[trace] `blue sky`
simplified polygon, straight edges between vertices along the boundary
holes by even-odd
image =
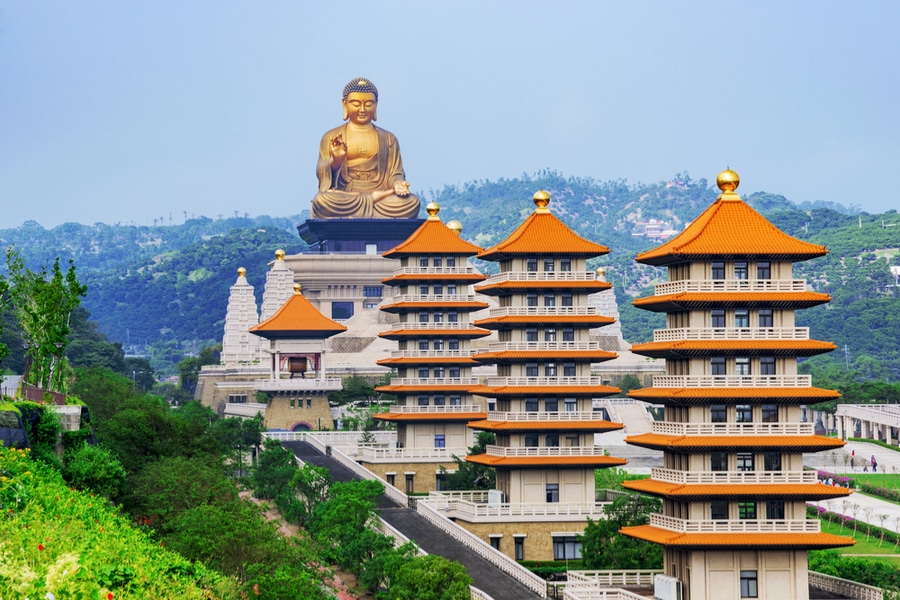
[[[365,75],[380,88],[378,124],[398,135],[411,188],[425,195],[448,184],[516,176],[548,168],[573,176],[655,183],[682,172],[712,181],[727,164],[742,176],[741,194],[764,190],[798,201],[829,200],[878,212],[897,207],[893,185],[882,178],[900,165],[900,34],[900,1],[613,2],[240,2],[227,0],[180,2],[28,2],[0,0],[0,229],[32,219],[49,228],[66,221],[150,224],[157,218],[181,222],[185,215],[294,214],[307,207],[316,189],[314,166],[321,133],[341,122],[340,91],[349,78]]]

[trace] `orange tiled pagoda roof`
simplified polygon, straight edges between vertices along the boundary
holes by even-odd
[[[295,287],[295,293],[268,319],[248,330],[252,333],[267,339],[324,339],[345,331],[347,327],[324,316],[306,300],[300,292],[299,287]]]
[[[482,419],[486,417],[486,412],[473,412],[469,413],[453,412],[446,412],[422,413],[382,413],[374,414],[373,418],[384,421],[393,422],[417,422],[422,423],[432,421],[438,422],[455,421],[470,421]]]
[[[471,429],[509,433],[514,432],[537,431],[593,431],[597,433],[619,430],[624,428],[625,424],[602,420],[587,420],[583,421],[567,420],[518,421],[514,420],[508,421],[501,421],[485,419],[471,422],[467,425]]]
[[[724,549],[728,548],[809,549],[825,549],[855,545],[853,538],[824,533],[781,532],[773,533],[735,532],[685,533],[647,525],[632,527],[623,527],[619,532],[625,535],[668,546],[675,546],[689,548],[699,548]]]
[[[545,193],[546,201],[542,206],[538,198],[541,192],[535,195],[535,202],[539,207],[502,242],[479,253],[477,258],[493,261],[497,261],[516,256],[537,255],[562,255],[592,257],[609,253],[608,247],[595,243],[580,237],[554,215],[545,207],[549,200],[549,195]]]
[[[464,312],[481,310],[490,306],[489,303],[473,301],[402,301],[381,306],[379,309],[385,312],[398,313],[409,310],[424,309],[430,308],[435,309],[445,308]]]
[[[730,498],[778,498],[812,501],[825,500],[846,496],[851,493],[850,489],[817,483],[799,484],[762,483],[750,484],[685,484],[646,479],[623,482],[622,487],[635,491],[680,500],[705,500],[724,496]]]
[[[377,336],[387,339],[393,339],[397,340],[409,337],[447,337],[470,338],[476,338],[488,336],[491,332],[485,329],[470,327],[449,328],[443,329],[439,328],[429,329],[418,329],[411,327],[407,329],[394,329],[381,332]]]
[[[508,351],[484,352],[472,356],[474,360],[490,364],[511,362],[534,361],[538,359],[549,360],[571,360],[577,362],[600,362],[618,358],[618,353],[598,349],[596,350],[556,350]]]
[[[383,284],[390,285],[399,285],[404,283],[437,282],[476,283],[485,280],[487,276],[474,271],[469,272],[449,273],[400,273],[381,280]]]
[[[839,398],[841,394],[836,391],[813,387],[784,387],[780,388],[738,387],[733,388],[683,387],[673,388],[651,387],[629,391],[628,397],[646,401],[670,404],[708,404],[714,401],[729,403],[745,402],[755,404],[776,401],[782,403],[813,404]]]
[[[423,356],[421,357],[393,357],[377,360],[375,364],[386,366],[405,366],[428,365],[436,364],[441,365],[479,366],[479,362],[470,357]]]
[[[484,396],[497,398],[510,396],[521,397],[528,397],[536,395],[563,395],[583,397],[588,395],[597,397],[613,395],[622,392],[619,388],[601,385],[546,385],[542,386],[532,385],[514,385],[492,386],[483,385],[470,388],[472,393]]]
[[[633,306],[658,312],[725,307],[731,305],[749,308],[783,308],[792,309],[807,308],[829,302],[832,297],[828,294],[807,291],[791,292],[760,291],[762,292],[687,292],[650,296],[634,299]]]
[[[564,314],[544,315],[508,316],[492,317],[475,320],[473,324],[477,326],[492,329],[500,329],[506,326],[516,326],[525,327],[531,325],[581,325],[593,328],[614,323],[615,319],[611,317],[600,315],[569,315]]]
[[[628,463],[626,459],[607,456],[539,456],[534,457],[498,456],[486,454],[465,456],[465,461],[497,468],[538,468],[557,467],[562,468],[571,467],[575,468],[623,466]]]
[[[586,292],[591,293],[612,289],[612,283],[596,280],[549,280],[510,280],[493,283],[489,282],[475,287],[475,291],[485,295],[500,295],[511,292],[541,291],[547,289],[574,292]]]
[[[480,253],[483,249],[460,238],[459,232],[455,231],[443,223],[437,215],[438,208],[435,203],[430,203],[426,208],[429,212],[429,216],[424,223],[403,242],[397,246],[383,253],[385,258],[398,258],[430,254],[473,256]]]
[[[776,449],[789,449],[794,452],[817,452],[839,448],[847,444],[842,440],[814,435],[676,435],[653,433],[647,433],[626,437],[626,443],[653,449],[684,453],[749,449],[769,450]]]
[[[644,343],[631,346],[632,353],[655,358],[666,358],[718,356],[755,356],[762,353],[775,356],[810,356],[833,351],[838,347],[833,343],[813,340],[748,340],[688,340]]]
[[[680,234],[658,247],[638,255],[636,261],[646,264],[660,266],[692,260],[702,260],[762,257],[777,260],[802,261],[827,254],[826,247],[809,243],[792,237],[779,230],[764,217],[748,205],[734,191],[726,191]]]

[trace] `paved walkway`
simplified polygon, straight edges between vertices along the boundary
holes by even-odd
[[[413,510],[399,506],[383,495],[379,503],[382,518],[410,539],[415,541],[423,550],[431,554],[436,554],[463,564],[474,581],[473,585],[496,600],[537,600],[539,597],[515,579],[500,570],[485,559],[456,540],[450,537]],[[349,481],[359,478],[332,457],[323,455],[306,442],[281,442],[284,446],[290,449],[304,462],[327,468],[336,481]]]

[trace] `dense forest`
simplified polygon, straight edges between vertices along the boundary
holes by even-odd
[[[145,226],[97,224],[90,226],[69,223],[48,230],[31,221],[18,228],[0,231],[0,241],[16,247],[27,264],[38,266],[57,258],[75,260],[81,280],[89,287],[83,303],[104,333],[130,351],[177,357],[221,340],[229,286],[234,283],[238,266],[248,268],[248,279],[260,296],[268,261],[277,247],[294,254],[306,249],[294,227],[307,217],[303,214],[285,218],[265,217],[196,218],[177,224]],[[483,247],[499,242],[533,210],[532,194],[546,188],[552,195],[551,211],[583,236],[610,247],[610,254],[590,261],[589,267],[606,266],[608,279],[614,283],[625,338],[632,342],[646,341],[662,323],[662,316],[632,308],[633,298],[652,293],[652,285],[666,276],[663,270],[634,263],[635,255],[660,243],[643,236],[645,224],[654,221],[666,229],[680,231],[715,199],[719,190],[705,179],[694,180],[684,173],[654,184],[630,184],[623,180],[602,182],[545,171],[531,175],[445,187],[422,200],[439,202],[443,220],[457,219],[464,224],[463,237]],[[900,218],[894,210],[875,216],[834,203],[795,204],[780,195],[760,192],[744,196],[745,200],[788,234],[829,248],[828,256],[795,265],[795,277],[807,279],[814,289],[833,295],[832,303],[798,313],[798,326],[810,326],[813,338],[836,341],[839,351],[810,362],[851,371],[862,380],[900,381],[900,342],[897,335],[900,313],[897,282],[889,267],[900,265]],[[480,266],[489,272],[495,265],[485,264]]]

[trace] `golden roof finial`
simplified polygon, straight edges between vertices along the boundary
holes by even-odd
[[[598,280],[602,281],[606,281],[605,276],[607,268],[603,267],[598,267],[596,271],[597,273]]]
[[[550,202],[550,194],[546,191],[542,189],[535,193],[533,197],[533,201],[537,208],[535,212],[549,212],[548,206]]]
[[[301,294],[302,285],[299,283],[294,283],[293,286],[294,294]]]
[[[440,207],[438,203],[431,201],[426,206],[426,211],[429,216],[427,220],[439,220],[438,216],[437,216],[440,211]]]
[[[245,277],[247,271],[246,268],[242,267],[239,267],[237,270],[239,277]]]
[[[285,256],[285,251],[282,249],[277,249],[275,252],[275,256],[276,260],[283,260]]]
[[[461,235],[463,228],[462,224],[457,220],[453,219],[447,223],[447,227],[454,232],[457,236]]]
[[[717,176],[716,183],[719,188],[723,192],[717,199],[736,200],[740,200],[739,196],[735,191],[738,187],[740,183],[740,178],[738,174],[729,168],[723,171]]]

